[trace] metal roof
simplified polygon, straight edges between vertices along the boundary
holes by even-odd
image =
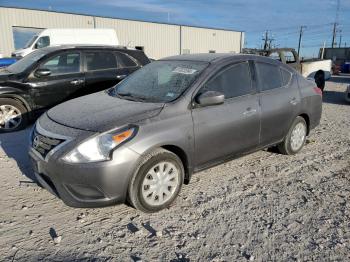
[[[173,23],[159,22],[143,20],[133,19],[121,18],[117,17],[103,16],[95,15],[91,14],[81,13],[67,12],[50,10],[40,9],[34,9],[22,7],[8,6],[6,6],[0,5],[0,7],[6,8],[19,9],[35,11],[39,11],[56,13],[67,14],[85,16],[97,17],[102,18],[118,19],[121,20],[132,21],[149,23],[160,24],[169,25],[180,26],[198,28],[206,29],[219,30],[235,32],[240,32],[242,33],[246,31],[244,31],[231,29],[226,28],[208,27],[201,26],[189,25]]]

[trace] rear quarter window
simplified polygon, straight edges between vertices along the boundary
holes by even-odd
[[[292,73],[285,69],[281,68],[282,79],[283,85],[284,86],[288,85],[292,77]]]
[[[116,52],[116,56],[118,63],[118,67],[134,67],[138,66],[137,62],[134,58],[127,54],[120,52]]]

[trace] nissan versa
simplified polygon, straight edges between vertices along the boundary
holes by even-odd
[[[37,180],[44,187],[63,200],[67,205],[75,207],[93,207],[126,202],[145,212],[154,212],[169,206],[177,196],[183,183],[188,183],[193,173],[241,155],[276,145],[281,153],[289,155],[294,154],[301,150],[310,131],[319,124],[322,108],[321,91],[292,68],[270,58],[248,55],[218,54],[199,54],[169,57],[149,64],[129,76],[113,88],[101,92],[71,100],[55,107],[47,112],[37,121],[32,133],[30,153]]]

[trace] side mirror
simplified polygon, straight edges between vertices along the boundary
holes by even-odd
[[[34,72],[34,76],[39,78],[41,77],[45,77],[50,75],[51,73],[52,72],[48,69],[42,68],[44,69],[38,69]]]
[[[223,104],[225,99],[225,95],[220,92],[214,91],[207,91],[197,96],[196,101],[200,106],[207,106]]]

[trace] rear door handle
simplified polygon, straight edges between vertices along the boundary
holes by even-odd
[[[248,116],[253,115],[258,111],[256,109],[248,108],[247,109],[244,113],[243,111],[243,115]]]
[[[70,83],[74,85],[79,85],[85,82],[84,81],[83,79],[75,79],[77,80],[72,80]]]
[[[119,80],[125,79],[124,78],[128,75],[118,75],[115,77]]]
[[[295,105],[297,105],[298,102],[296,98],[294,97],[291,101],[290,99],[290,104]]]

